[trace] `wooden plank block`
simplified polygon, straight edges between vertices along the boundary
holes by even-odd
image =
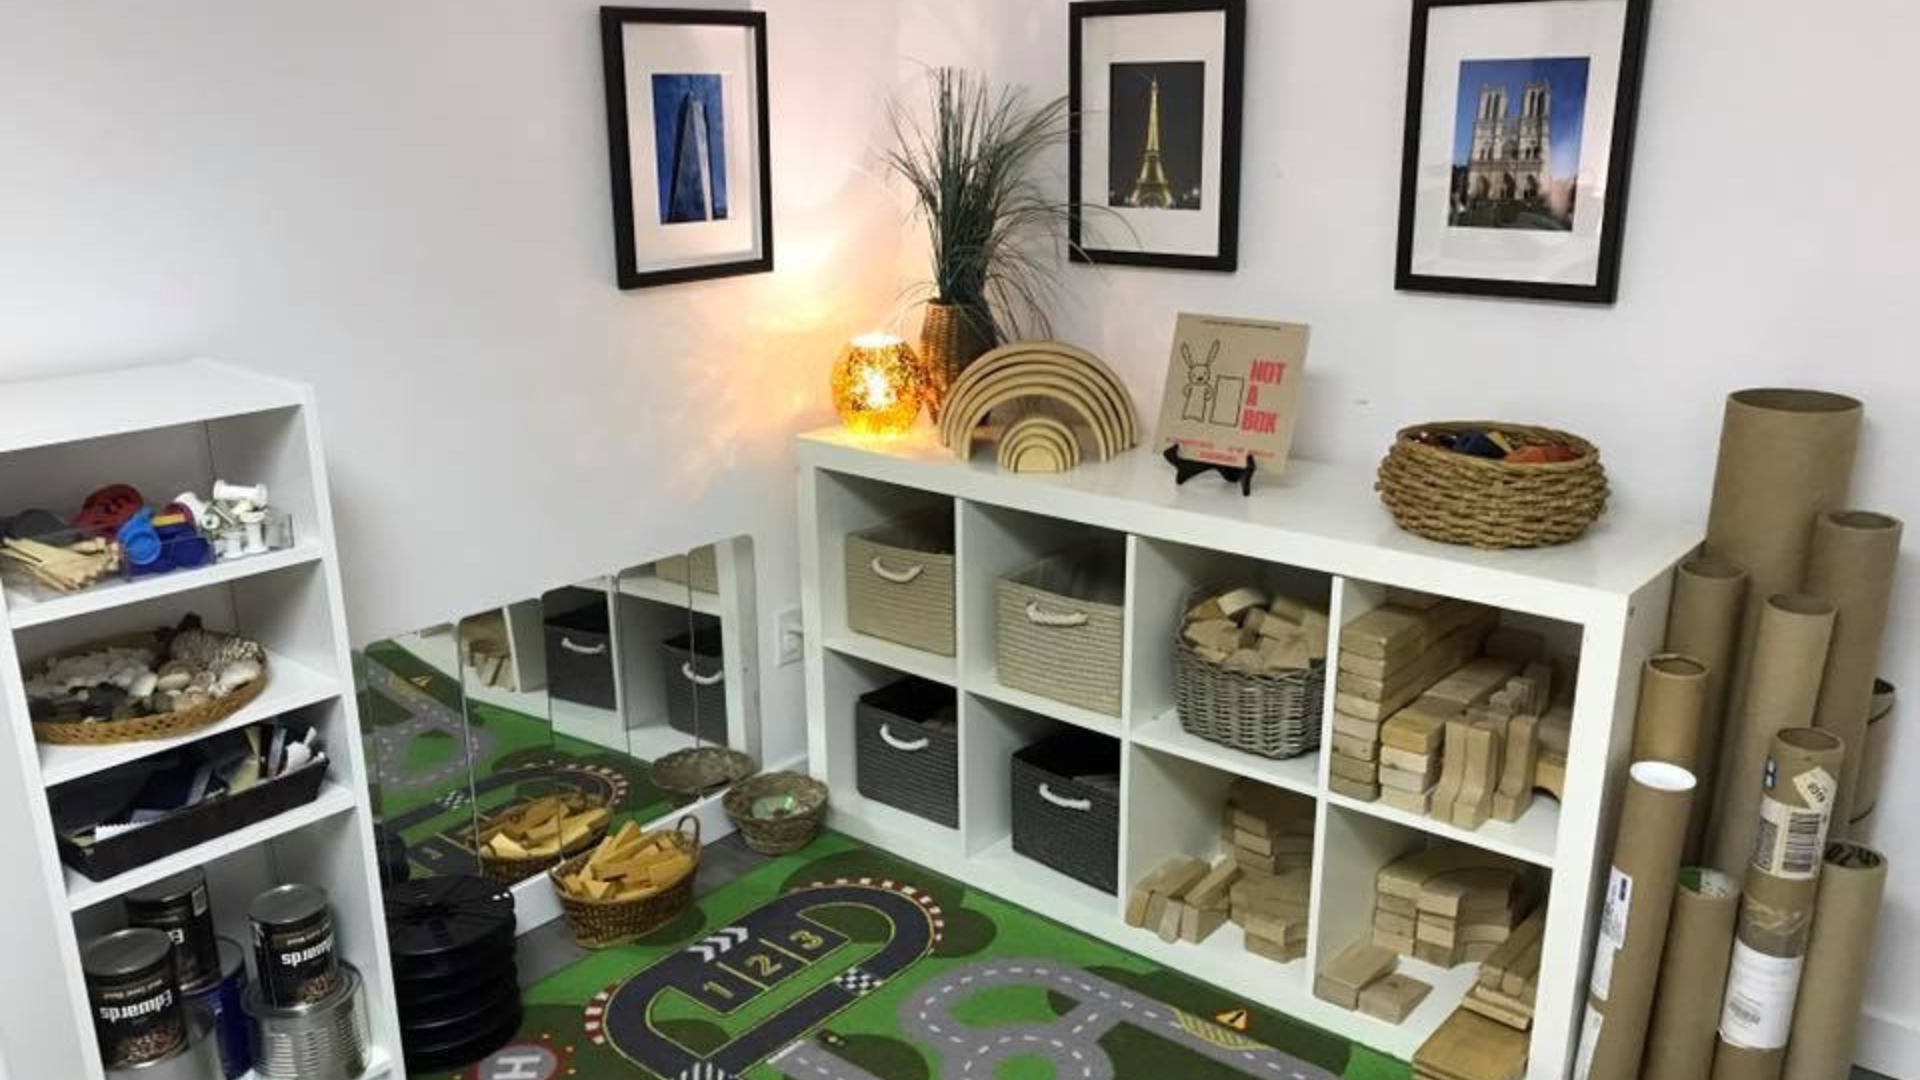
[[[1512,1009],[1483,995],[1477,987],[1462,1000],[1462,1008],[1519,1032],[1525,1032],[1530,1029],[1533,1018],[1531,1010]]]
[[[1376,908],[1373,921],[1373,928],[1395,934],[1413,934],[1416,927],[1416,917],[1401,914],[1383,909]]]
[[[1408,772],[1423,773],[1431,771],[1437,779],[1439,763],[1434,754],[1412,751],[1389,745],[1384,745],[1380,748],[1378,760],[1383,767],[1389,767]],[[1391,725],[1394,721],[1390,719],[1387,723]]]
[[[1304,958],[1305,952],[1304,944],[1292,945],[1248,934],[1245,938],[1245,945],[1248,952],[1279,963],[1292,963]]]
[[[1190,906],[1206,910],[1224,910],[1229,906],[1231,886],[1243,875],[1242,869],[1231,860],[1221,860],[1188,890],[1184,899]]]
[[[1164,893],[1171,901],[1183,898],[1189,889],[1207,875],[1209,868],[1207,863],[1194,857],[1182,855],[1173,858],[1165,868],[1156,891]]]
[[[1182,904],[1182,919],[1179,934],[1179,940],[1189,943],[1198,943],[1203,941],[1222,926],[1227,920],[1227,914],[1224,910],[1212,909],[1202,909],[1189,904]]]
[[[1334,718],[1334,734],[1371,741],[1379,741],[1381,734],[1381,721],[1351,716],[1336,711]]]
[[[1308,927],[1308,921],[1303,911],[1300,915],[1285,917],[1255,912],[1250,914],[1243,926],[1249,936],[1259,937],[1270,941],[1289,944],[1304,944]]]
[[[1373,982],[1393,971],[1398,961],[1398,954],[1391,950],[1375,945],[1370,941],[1360,941],[1350,945],[1317,973],[1314,986],[1315,996],[1349,1009],[1357,1009],[1361,991]]]
[[[1378,760],[1381,750],[1380,744],[1374,739],[1361,739],[1336,733],[1333,737],[1332,749],[1335,754],[1367,761]]]
[[[1431,755],[1440,749],[1446,723],[1459,717],[1462,710],[1448,703],[1423,698],[1397,713],[1383,724],[1380,735],[1383,746],[1417,754]]]
[[[1409,956],[1414,954],[1416,943],[1413,933],[1398,934],[1376,928],[1371,931],[1370,941],[1373,945],[1393,951],[1398,955]]]
[[[1417,917],[1417,907],[1413,899],[1389,894],[1383,891],[1377,891],[1375,899],[1376,913],[1386,912],[1405,917],[1410,921]]]
[[[1430,787],[1418,792],[1383,786],[1380,790],[1380,801],[1396,809],[1412,814],[1424,816],[1430,813],[1434,788]]]
[[[1168,898],[1160,920],[1155,927],[1157,935],[1163,942],[1172,943],[1179,941],[1186,907],[1182,902],[1173,898]]]
[[[1333,755],[1331,759],[1331,767],[1334,775],[1357,783],[1372,784],[1377,782],[1379,770],[1377,763],[1338,755]]]
[[[1424,793],[1432,790],[1436,783],[1435,777],[1429,772],[1408,772],[1398,769],[1382,767],[1378,771],[1378,779],[1384,792],[1389,789],[1412,793]]]
[[[1399,1024],[1431,993],[1432,985],[1409,975],[1397,972],[1386,975],[1362,990],[1359,999],[1360,1010],[1366,1014],[1390,1023]]]
[[[1466,755],[1461,788],[1451,810],[1451,821],[1458,828],[1479,829],[1491,816],[1494,790],[1498,785],[1501,743],[1492,727],[1476,722],[1467,732]]]
[[[1330,789],[1341,795],[1361,801],[1374,801],[1379,798],[1380,790],[1377,783],[1361,783],[1336,774],[1330,777],[1329,784]]]
[[[1524,962],[1522,958],[1531,946],[1534,950],[1533,966],[1537,971],[1538,945],[1544,932],[1545,908],[1543,904],[1519,924],[1503,945],[1488,958],[1481,973],[1480,984],[1498,989],[1504,976]]]
[[[1521,664],[1517,661],[1484,656],[1467,663],[1428,688],[1423,696],[1458,705],[1463,709],[1482,701],[1503,686],[1508,678],[1520,670]]]
[[[1468,723],[1463,719],[1454,719],[1447,722],[1443,758],[1442,774],[1434,793],[1431,812],[1433,817],[1445,820],[1451,819],[1454,804],[1465,783]]]

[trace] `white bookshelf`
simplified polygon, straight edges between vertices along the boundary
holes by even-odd
[[[0,757],[0,856],[18,881],[0,928],[0,951],[18,977],[0,984],[0,1038],[13,1076],[100,1078],[103,1074],[86,1000],[80,953],[90,938],[124,924],[118,900],[133,889],[195,865],[207,871],[219,934],[246,941],[246,902],[272,884],[300,880],[324,887],[332,900],[341,954],[363,977],[374,1049],[367,1080],[394,1075],[398,1036],[359,723],[354,696],[324,460],[312,392],[304,386],[205,361],[188,362],[0,386],[0,486],[7,511],[33,506],[67,509],[89,491],[111,481],[133,483],[149,501],[163,501],[184,490],[206,491],[215,478],[268,485],[273,505],[292,514],[297,543],[289,549],[55,597],[9,589],[0,598],[0,715],[6,726]],[[321,730],[330,757],[329,774],[316,801],[97,883],[64,867],[57,856],[46,790],[157,753],[292,711]],[[38,745],[28,721],[21,665],[70,645],[171,624],[192,611],[210,627],[244,633],[267,646],[269,683],[259,698],[225,721],[172,739],[101,747]]]
[[[1699,544],[1700,529],[1683,523],[1610,513],[1579,541],[1549,549],[1491,552],[1432,543],[1398,530],[1376,500],[1371,471],[1297,461],[1246,499],[1233,487],[1203,479],[1179,488],[1166,464],[1143,450],[1052,477],[1008,475],[987,459],[960,463],[927,430],[892,439],[868,439],[833,429],[801,437],[798,446],[810,770],[834,786],[832,826],[1274,1009],[1406,1059],[1457,1006],[1473,979],[1475,964],[1444,971],[1406,959],[1402,968],[1434,984],[1434,993],[1405,1023],[1389,1024],[1320,1000],[1310,992],[1316,966],[1370,929],[1376,872],[1397,857],[1440,840],[1466,843],[1542,867],[1551,881],[1529,1080],[1562,1077],[1572,1062],[1594,907],[1629,746],[1639,661],[1657,651],[1665,622],[1672,566]],[[1390,584],[1500,607],[1504,622],[1543,630],[1558,653],[1578,658],[1565,801],[1542,798],[1518,822],[1468,830],[1329,791],[1326,753],[1275,762],[1188,735],[1173,710],[1171,645],[1188,591],[1253,577],[1295,595],[1325,596],[1335,630],[1381,601]],[[1311,798],[1317,807],[1312,930],[1305,959],[1284,966],[1246,952],[1231,925],[1199,945],[1169,943],[1123,923],[1125,889],[1174,853],[1212,853],[1226,786],[1244,776]],[[1102,532],[1125,544],[1127,581],[1122,704],[1118,717],[1095,713],[1001,686],[995,674],[993,591],[1003,574]],[[1121,743],[1120,895],[1089,888],[1016,853],[1011,845],[1009,754],[1063,724],[1101,732]],[[933,506],[955,514],[957,657],[936,657],[855,634],[845,619],[844,542],[848,533]],[[947,830],[858,795],[854,754],[854,702],[860,694],[908,673],[934,679],[959,691],[960,827]]]

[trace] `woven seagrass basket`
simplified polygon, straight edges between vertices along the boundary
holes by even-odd
[[[723,806],[750,848],[763,854],[779,855],[795,851],[809,843],[819,831],[825,819],[829,800],[829,789],[825,783],[799,773],[774,772],[757,774],[733,785],[724,796]],[[792,796],[797,806],[793,812],[781,817],[769,818],[755,817],[753,806],[760,798]]]
[[[258,698],[266,687],[270,674],[263,653],[260,676],[223,697],[197,707],[144,717],[122,720],[32,722],[34,739],[40,743],[69,745],[108,745],[170,738],[218,723],[230,717]],[[44,658],[41,666],[63,658],[110,647],[147,648],[162,656],[166,653],[156,634],[138,634],[118,637],[59,652]]]
[[[1402,429],[1379,467],[1375,488],[1401,528],[1433,540],[1490,549],[1544,546],[1567,542],[1581,535],[1604,509],[1609,492],[1598,449],[1581,437],[1552,429],[1494,422],[1476,421],[1422,424]],[[1514,463],[1464,454],[1416,440],[1417,432],[1444,433],[1494,429],[1521,445],[1558,445],[1570,448],[1577,456],[1563,463]]]
[[[693,815],[682,816],[674,829],[650,831],[647,838],[663,835],[681,852],[690,856],[692,864],[679,880],[650,896],[621,899],[597,899],[575,896],[560,886],[560,879],[576,872],[594,854],[591,848],[573,855],[547,871],[575,941],[583,948],[598,949],[627,943],[652,932],[676,919],[691,904],[701,856],[699,819]]]
[[[477,852],[482,871],[489,878],[507,884],[513,884],[545,872],[572,856],[595,847],[607,833],[610,819],[558,853],[517,858],[500,857],[489,854],[482,846],[498,829],[498,822],[516,808],[511,804],[478,822],[473,832],[472,847]],[[603,804],[577,793],[561,795],[561,799],[569,815]]]

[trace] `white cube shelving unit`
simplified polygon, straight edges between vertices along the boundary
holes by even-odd
[[[292,514],[297,541],[291,549],[54,597],[22,590],[0,594],[0,715],[6,722],[0,765],[0,859],[17,878],[0,936],[11,977],[0,981],[0,1048],[12,1076],[98,1078],[103,1075],[82,974],[81,949],[90,938],[124,924],[117,900],[132,889],[195,865],[207,871],[219,934],[246,942],[246,903],[259,892],[280,882],[303,881],[324,887],[332,900],[341,955],[363,974],[373,1051],[367,1079],[396,1075],[399,1043],[370,809],[318,425],[310,388],[206,361],[191,362],[0,386],[0,507],[63,506],[107,482],[130,482],[152,501],[187,490],[206,491],[215,478],[268,485],[272,503]],[[316,801],[104,881],[91,881],[63,867],[56,851],[46,790],[185,743],[294,711],[321,729],[330,757],[329,775]],[[237,631],[261,641],[270,652],[268,686],[260,697],[226,721],[168,740],[99,747],[37,745],[29,723],[21,665],[70,645],[171,624],[192,611],[211,628]]]
[[[1296,461],[1249,497],[1208,478],[1177,488],[1171,469],[1150,453],[1136,452],[1054,476],[1015,476],[984,460],[961,463],[927,431],[879,440],[832,429],[800,437],[798,448],[810,770],[834,787],[831,826],[1274,1009],[1406,1059],[1460,1003],[1477,965],[1442,970],[1404,958],[1401,968],[1434,984],[1435,992],[1405,1023],[1389,1024],[1320,1000],[1310,992],[1316,965],[1369,933],[1376,873],[1387,861],[1441,839],[1473,845],[1538,865],[1552,879],[1529,1078],[1562,1077],[1571,1062],[1594,923],[1593,909],[1629,748],[1640,661],[1657,651],[1664,631],[1672,567],[1699,545],[1698,527],[1611,514],[1575,543],[1549,549],[1487,552],[1429,542],[1400,531],[1376,501],[1370,471]],[[1294,595],[1325,597],[1335,631],[1399,586],[1492,605],[1511,623],[1542,629],[1560,654],[1579,656],[1565,801],[1539,800],[1519,822],[1467,830],[1331,792],[1326,753],[1275,762],[1187,735],[1173,710],[1171,646],[1185,595],[1192,589],[1256,579]],[[1312,930],[1305,959],[1284,966],[1245,952],[1242,932],[1230,924],[1200,944],[1168,944],[1122,920],[1126,888],[1174,853],[1212,853],[1226,786],[1245,776],[1317,801]],[[1001,575],[1101,533],[1126,547],[1123,707],[1117,717],[1099,714],[1002,686],[995,675],[994,586]],[[1091,888],[1015,853],[1011,846],[1009,754],[1063,724],[1100,732],[1121,742],[1120,896]],[[940,657],[854,634],[846,620],[844,542],[848,533],[931,507],[949,507],[956,518],[957,657]],[[959,703],[960,826],[948,830],[857,794],[853,707],[858,695],[907,673],[955,686]]]

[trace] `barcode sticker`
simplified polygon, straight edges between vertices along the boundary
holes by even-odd
[[[1774,1050],[1784,1048],[1787,1044],[1804,957],[1781,958],[1764,955],[1736,939],[1719,1028],[1720,1036],[1730,1045],[1753,1050]]]
[[[1763,793],[1760,808],[1760,819],[1755,833],[1751,864],[1754,869],[1785,880],[1810,880],[1817,877],[1821,864],[1829,821],[1829,808],[1823,804],[1814,810],[1792,807]]]

